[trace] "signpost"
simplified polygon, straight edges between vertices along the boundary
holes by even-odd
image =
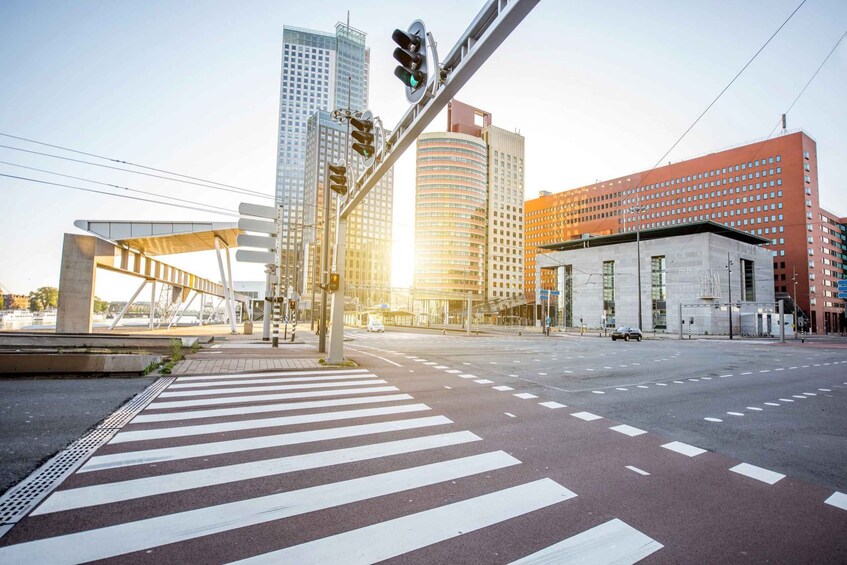
[[[240,262],[257,263],[266,265],[266,286],[263,321],[263,341],[270,341],[271,318],[273,317],[273,334],[272,347],[278,347],[278,335],[280,304],[283,292],[279,283],[280,249],[282,207],[271,207],[242,202],[239,206],[239,213],[242,217],[238,220],[238,228],[244,231],[253,232],[263,235],[238,234],[237,239],[238,247],[250,247],[259,249],[240,249],[236,251],[236,260]]]
[[[847,279],[841,279],[837,281],[838,287],[838,293],[837,297],[840,299],[847,299]]]

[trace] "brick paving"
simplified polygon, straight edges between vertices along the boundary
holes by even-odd
[[[200,374],[232,373],[272,370],[318,369],[323,367],[316,358],[238,358],[220,359],[209,360],[205,359],[197,360],[188,359],[178,362],[172,370],[172,374],[177,375]]]

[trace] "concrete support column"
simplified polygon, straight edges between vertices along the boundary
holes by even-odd
[[[102,241],[93,236],[70,234],[64,234],[60,276],[56,333],[92,333],[93,307],[98,249]],[[98,251],[105,252],[104,248]]]

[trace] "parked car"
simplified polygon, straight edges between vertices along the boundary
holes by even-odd
[[[640,328],[623,326],[618,328],[611,333],[611,337],[612,341],[619,339],[626,341],[633,339],[639,342],[641,341],[643,336]]]

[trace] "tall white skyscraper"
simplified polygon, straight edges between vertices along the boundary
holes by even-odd
[[[349,107],[354,110],[367,109],[368,96],[369,51],[365,46],[365,33],[338,22],[334,33],[284,26],[281,73],[278,152],[275,195],[276,203],[283,206],[284,233],[283,246],[292,257],[303,223],[306,139],[308,119],[318,111]],[[295,277],[286,275],[290,285]]]

